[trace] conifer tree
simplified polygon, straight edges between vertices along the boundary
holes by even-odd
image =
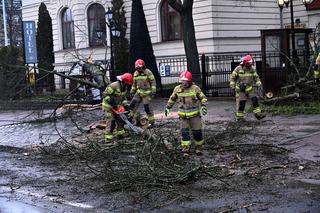
[[[115,69],[121,72],[120,74],[128,71],[129,49],[129,43],[127,38],[125,37],[126,35],[127,26],[125,14],[126,12],[124,9],[124,4],[123,0],[114,0],[112,1],[113,9],[113,13],[114,19],[116,22],[117,27],[120,32],[120,37],[118,38],[113,39],[114,56],[115,60]]]
[[[39,73],[40,78],[46,75],[48,76],[39,82],[41,88],[47,87],[46,88],[53,92],[55,88],[54,81],[54,74],[48,74],[40,69],[43,69],[51,71],[54,69],[53,62],[54,64],[53,42],[52,29],[52,20],[47,9],[46,5],[42,2],[40,5],[38,13],[37,32],[36,36],[37,50],[38,63]]]
[[[161,79],[158,70],[156,60],[154,54],[150,36],[149,33],[143,8],[141,0],[133,0],[132,3],[131,21],[130,34],[130,54],[129,52],[130,58],[130,64],[129,64],[131,72],[135,71],[134,70],[134,64],[137,59],[142,59],[146,62],[146,67],[152,71],[156,79],[157,87],[161,87]]]
[[[1,91],[0,95],[0,99],[12,99],[21,98],[25,97],[26,92],[25,88],[26,84],[26,74],[25,69],[18,68],[19,66],[21,67],[24,65],[22,49],[14,46],[6,46],[1,48],[0,49],[0,91]],[[14,66],[17,65],[17,67]]]

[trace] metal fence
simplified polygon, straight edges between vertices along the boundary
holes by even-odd
[[[233,92],[229,86],[230,77],[233,70],[237,65],[238,67],[241,57],[249,53],[226,53],[224,54],[213,54],[203,55],[199,56],[199,60],[201,67],[201,85],[200,85],[207,95],[212,96],[232,96]],[[180,57],[176,58],[163,58],[158,60],[159,70],[161,70],[161,66],[170,66],[170,75],[161,78],[162,84],[164,88],[169,87],[173,84],[178,84],[178,80],[179,74],[187,69],[187,61],[186,57]],[[261,66],[261,53],[250,53],[255,57],[257,61],[257,65]]]
[[[310,64],[311,53],[307,51],[298,51],[295,60],[291,60],[292,56],[286,56],[279,52],[267,52],[263,54],[260,52],[248,52],[221,53],[202,55],[198,58],[201,66],[201,85],[200,85],[207,95],[217,97],[217,96],[226,97],[234,95],[234,91],[229,86],[230,79],[232,71],[238,66],[242,57],[248,54],[253,56],[255,61],[254,66],[259,76],[264,84],[265,91],[271,91],[275,92],[289,80],[289,76],[293,72],[297,72],[293,70],[298,68],[298,71],[302,75],[306,73]],[[159,69],[161,73],[161,67],[169,67],[170,75],[161,78],[163,87],[171,88],[174,85],[178,84],[178,78],[179,74],[187,69],[187,62],[186,57],[179,57],[175,58],[166,58],[158,59]],[[296,66],[291,66],[293,61]]]
[[[177,84],[179,80],[179,76],[183,71],[187,70],[187,61],[186,57],[179,57],[175,58],[172,57],[168,58],[163,58],[158,60],[158,64],[159,66],[158,68],[160,72],[160,76],[161,74],[161,69],[163,69],[162,66],[165,70],[166,69],[169,65],[170,69],[169,75],[162,75],[161,78],[161,82],[164,87],[167,85],[173,84]],[[167,70],[163,71],[165,72]]]
[[[39,79],[41,77],[36,67],[28,67],[19,69],[12,72],[4,72],[0,73],[1,89],[9,94],[1,96],[4,98],[15,98],[19,99],[45,93],[52,95],[69,95],[68,98],[72,99],[81,99],[80,96],[92,96],[92,92],[90,86],[82,85],[63,76],[54,75],[54,81],[50,84],[46,81],[40,82]],[[296,71],[292,70],[297,67],[301,75],[306,73],[310,64],[312,53],[304,51],[298,51],[297,56],[295,60],[296,66],[292,66],[292,56],[285,56],[278,52],[267,52],[263,54],[260,52],[249,52],[255,58],[255,67],[259,75],[263,82],[265,91],[273,91],[284,85]],[[233,91],[229,86],[231,74],[235,67],[239,65],[240,59],[248,53],[242,52],[210,54],[199,56],[201,81],[200,85],[207,96],[220,96],[225,97],[234,95]],[[179,76],[183,71],[187,70],[187,61],[186,57],[181,56],[179,57],[174,57],[158,58],[157,61],[161,75],[162,87],[162,92],[166,90],[166,95],[171,93],[174,86],[178,85]],[[73,66],[71,66],[56,71],[65,75],[70,75]],[[75,77],[86,78],[85,74],[82,73]],[[10,80],[15,79],[12,84],[6,79],[6,75]],[[109,69],[106,74],[109,79]],[[16,77],[10,77],[13,73]],[[18,84],[15,82],[21,82]]]

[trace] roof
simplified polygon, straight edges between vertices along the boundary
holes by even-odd
[[[306,9],[309,10],[320,10],[320,0],[314,0],[313,2],[308,5],[306,5]]]

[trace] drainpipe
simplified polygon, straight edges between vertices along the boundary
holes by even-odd
[[[6,15],[5,0],[2,0],[2,3],[3,17],[4,33],[5,41],[5,46],[8,46],[9,44],[7,34],[7,24]]]

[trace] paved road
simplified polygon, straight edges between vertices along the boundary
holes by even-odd
[[[40,144],[44,144],[48,145],[55,142],[59,137],[56,131],[67,137],[75,133],[79,130],[75,127],[70,119],[59,120],[54,123],[50,122],[36,123],[22,123],[37,118],[47,118],[51,111],[44,112],[35,112],[17,111],[15,112],[0,112],[0,203],[0,211],[5,213],[16,212],[82,212],[93,211],[96,207],[95,202],[91,197],[89,204],[84,197],[76,199],[75,195],[71,197],[66,196],[59,197],[49,192],[36,188],[37,178],[46,177],[58,181],[64,178],[68,175],[65,171],[51,173],[46,168],[32,165],[23,161],[29,156],[20,148],[29,148]],[[283,116],[267,117],[257,131],[265,132],[265,137],[269,137],[276,134],[281,138],[278,142],[293,150],[291,157],[303,161],[305,160],[319,163],[320,159],[320,142],[319,137],[320,115],[300,115],[291,117]],[[210,99],[208,106],[208,115],[204,117],[205,125],[205,129],[211,129],[216,127],[215,123],[228,122],[233,121],[234,109],[234,101]],[[176,108],[173,108],[172,113],[166,118],[163,113],[167,99],[158,99],[153,104],[155,111],[155,115],[158,123],[165,120],[178,120]],[[25,179],[25,180],[35,181],[32,187],[15,185]],[[95,111],[92,118],[102,118],[102,111]],[[83,126],[90,123],[90,119],[86,121],[85,117],[91,114],[87,114],[81,118]],[[310,181],[314,184],[320,184],[318,179],[310,180],[302,179],[299,181],[306,182]],[[258,122],[250,115],[246,118],[253,122]],[[101,201],[102,197],[95,199]],[[17,122],[22,122],[21,124],[14,124]],[[105,208],[103,212],[107,212]]]

